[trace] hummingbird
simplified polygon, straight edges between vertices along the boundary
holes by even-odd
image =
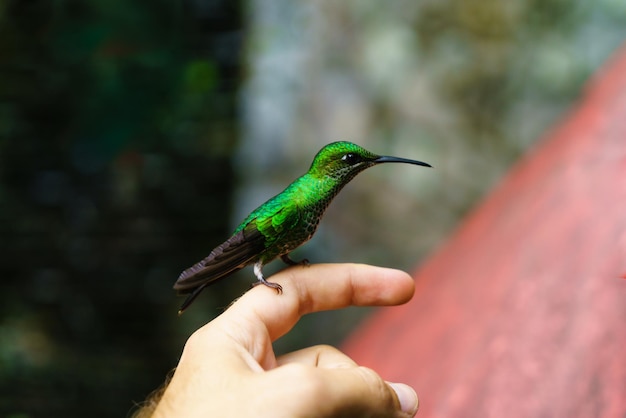
[[[333,198],[360,172],[375,165],[385,163],[405,163],[428,167],[432,166],[424,162],[390,156],[379,156],[351,142],[341,141],[331,143],[323,147],[316,155],[308,171],[289,185],[285,190],[271,198],[256,209],[237,227],[231,237],[211,251],[207,257],[182,272],[174,285],[179,294],[189,294],[179,309],[179,316],[190,305],[205,287],[251,264],[258,282],[276,290],[278,294],[282,293],[282,285],[266,280],[262,272],[263,266],[279,257],[288,265],[308,264],[308,259],[297,262],[289,258],[289,253],[310,239],[315,232],[322,216]]]

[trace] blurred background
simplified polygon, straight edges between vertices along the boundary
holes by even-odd
[[[170,289],[181,271],[210,253],[250,211],[306,171],[315,153],[328,142],[349,139],[377,153],[424,160],[435,169],[396,165],[377,167],[358,176],[333,202],[314,239],[293,256],[317,262],[365,262],[411,270],[450,233],[462,216],[579,96],[586,80],[626,38],[626,8],[621,0],[543,0],[509,1],[487,0],[371,1],[318,2],[197,0],[152,2],[0,0],[0,416],[19,418],[46,416],[124,416],[162,381],[175,365],[188,335],[215,316],[255,280],[250,268],[206,291],[180,319],[175,313],[182,300]],[[306,316],[293,332],[275,344],[279,353],[318,343],[338,344],[369,310],[355,308]],[[284,267],[278,261],[267,268],[268,273]]]

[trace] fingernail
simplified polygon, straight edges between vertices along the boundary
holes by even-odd
[[[391,388],[395,391],[401,407],[402,411],[409,414],[414,417],[418,409],[419,403],[418,398],[414,390],[409,386],[404,384],[398,383],[394,383],[388,382]]]

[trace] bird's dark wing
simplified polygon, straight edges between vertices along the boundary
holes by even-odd
[[[178,291],[182,294],[193,292],[197,287],[203,287],[232,273],[244,267],[254,260],[265,249],[265,238],[254,226],[254,220],[246,228],[233,235],[232,237],[217,247],[204,259],[182,272],[174,285],[174,289]]]
[[[280,204],[274,199],[269,201],[269,207],[265,207],[262,213],[253,212],[236,231],[234,235],[216,248],[204,259],[182,272],[173,288],[181,294],[189,294],[179,310],[180,315],[195,299],[205,287],[214,282],[225,277],[262,257],[265,263],[282,253],[275,243],[280,241],[297,222],[299,215],[297,208],[293,205],[291,207]]]

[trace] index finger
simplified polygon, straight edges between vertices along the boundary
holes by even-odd
[[[274,289],[264,286],[257,286],[245,294],[217,319],[246,325],[248,334],[258,332],[274,341],[292,328],[302,315],[312,312],[342,308],[350,305],[365,306],[397,305],[409,301],[414,292],[414,282],[410,275],[399,270],[360,264],[317,264],[313,265],[288,268],[272,276],[269,280],[281,284],[283,292],[280,296]]]

